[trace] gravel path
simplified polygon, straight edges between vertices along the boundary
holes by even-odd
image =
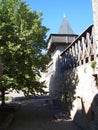
[[[20,101],[21,105],[20,109],[16,112],[13,120],[8,130],[79,130],[81,129],[77,127],[73,122],[73,121],[56,120],[54,117],[54,115],[60,112],[60,111],[57,107],[53,106],[50,100],[45,98],[42,98],[38,99],[34,99],[22,101],[21,102]]]

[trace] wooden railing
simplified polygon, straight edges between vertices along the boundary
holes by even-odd
[[[94,36],[93,25],[90,26],[78,37],[61,53],[62,61],[63,63],[61,64],[65,64],[65,68],[67,69],[71,67],[76,67],[83,64],[87,63],[94,60],[97,56],[96,51],[96,44],[95,44],[93,36]]]

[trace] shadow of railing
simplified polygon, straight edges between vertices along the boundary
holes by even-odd
[[[66,115],[69,116],[70,116],[70,113],[73,107],[73,102],[75,99],[75,95],[76,91],[75,93],[76,87],[77,85],[79,80],[78,79],[76,64],[77,64],[77,60],[74,56],[69,53],[65,54],[67,53],[63,54],[62,58],[61,59],[61,67],[60,69],[62,74],[61,77],[61,87],[60,85],[61,89],[61,93],[60,97],[61,103]]]

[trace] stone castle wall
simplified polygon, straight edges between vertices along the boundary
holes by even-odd
[[[89,27],[81,36],[74,41],[72,45],[59,56],[55,59],[55,69],[51,77],[49,85],[50,89],[51,89],[50,94],[52,98],[59,99],[68,109],[66,110],[70,110],[71,116],[77,123],[77,124],[81,126],[83,130],[91,129],[93,128],[98,129],[98,87],[98,38],[98,0],[92,0],[93,13],[94,19],[94,28],[93,30],[93,26]]]
[[[95,34],[94,37],[95,35],[95,40],[98,45],[98,0],[92,0],[93,13],[93,17],[94,25]]]
[[[98,123],[94,120],[97,120],[98,118],[98,114],[95,113],[98,113],[98,110],[95,108],[98,108],[98,100],[96,97],[97,103],[95,101],[95,97],[98,93],[98,89],[96,83],[96,78],[94,76],[95,72],[96,73],[94,69],[91,67],[93,62],[91,62],[91,63],[79,66],[78,68],[77,66],[77,72],[79,81],[75,91],[76,92],[75,96],[76,98],[73,103],[73,109],[71,111],[71,117],[75,120],[77,124],[81,126],[83,129],[84,130],[88,129],[89,127],[89,130],[91,126],[90,125],[92,121],[95,123],[95,127],[98,127],[96,124]]]

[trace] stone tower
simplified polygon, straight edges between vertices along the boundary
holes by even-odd
[[[49,64],[47,66],[47,74],[46,78],[47,88],[49,88],[49,93],[52,99],[54,100],[58,100],[61,90],[62,92],[60,85],[61,87],[61,77],[62,75],[60,67],[61,67],[60,57],[61,59],[60,55],[76,38],[78,35],[75,34],[72,29],[70,25],[65,16],[64,16],[57,34],[50,34],[48,41],[48,45],[47,49],[51,56],[51,60]]]

